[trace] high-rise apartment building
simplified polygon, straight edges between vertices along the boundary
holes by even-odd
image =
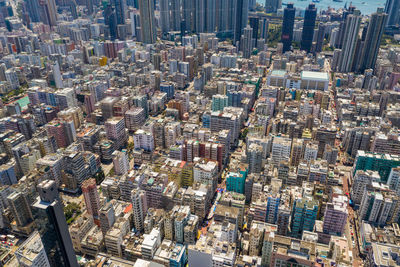
[[[302,158],[303,152],[303,144],[304,140],[299,138],[293,138],[291,150],[290,161],[290,165],[293,166],[298,166]]]
[[[278,231],[276,232],[280,235],[286,236],[289,232],[289,229],[291,217],[291,213],[290,209],[283,206],[281,206],[278,208],[276,224],[278,227]]]
[[[328,203],[325,210],[324,217],[323,229],[324,233],[333,235],[342,236],[345,226],[347,222],[348,212],[347,205],[348,201],[347,197],[341,195],[332,197],[332,202]]]
[[[364,220],[371,224],[383,227],[384,226],[398,221],[399,217],[399,211],[400,199],[398,195],[393,191],[389,189],[387,185],[376,182],[372,182],[371,184],[366,186],[362,199],[358,213],[360,222]]]
[[[42,241],[40,235],[37,231],[34,231],[19,247],[15,253],[17,259],[20,267],[51,267]]]
[[[60,110],[62,110],[70,108],[77,107],[77,102],[75,92],[76,91],[72,88],[64,88],[64,89],[57,91],[55,95],[56,96],[57,106],[58,106]]]
[[[338,71],[343,72],[349,72],[353,70],[353,66],[359,33],[361,21],[361,15],[359,10],[355,10],[352,14],[348,15],[346,19],[346,26],[343,33],[343,44],[342,48],[339,62]]]
[[[310,142],[305,145],[305,146],[303,159],[309,163],[310,162],[317,159],[318,151],[318,143],[314,143]]]
[[[133,213],[133,218],[134,226],[137,231],[142,231],[144,228],[144,223],[145,215],[147,211],[147,207],[146,192],[143,190],[137,188],[132,190],[131,194]]]
[[[252,29],[253,29],[252,38],[255,42],[256,45],[259,37],[260,25],[260,18],[258,17],[249,17],[249,24]],[[261,28],[262,30],[262,25]]]
[[[218,163],[215,161],[198,160],[194,165],[193,168],[193,178],[195,182],[199,182],[203,184],[211,185],[213,189],[213,190],[217,187],[218,179]]]
[[[227,191],[231,191],[243,194],[245,193],[245,184],[248,173],[247,169],[243,167],[239,167],[238,171],[236,172],[229,172],[226,179],[226,187]]]
[[[211,113],[211,118],[210,127],[212,132],[218,132],[222,130],[226,130],[226,129],[231,131],[230,135],[231,137],[230,144],[232,145],[238,141],[241,123],[241,117],[243,114],[243,109],[237,110],[241,112],[239,114],[239,112],[235,114],[230,112],[225,108],[223,112],[218,111],[214,112]]]
[[[24,2],[27,6],[27,11],[32,22],[42,22],[47,25],[52,26],[56,26],[57,18],[57,8],[55,0],[28,0]]]
[[[382,36],[384,32],[384,29],[388,15],[384,12],[382,8],[378,8],[375,13],[371,14],[364,43],[358,71],[362,73],[367,69],[371,69],[375,68],[375,65],[377,58]]]
[[[133,132],[141,127],[145,122],[146,117],[144,108],[138,107],[134,107],[129,110],[125,112],[124,119],[125,117],[126,128],[129,130],[127,131]]]
[[[97,190],[96,181],[94,178],[89,178],[91,179],[88,179],[83,182],[81,187],[85,202],[86,206],[87,212],[94,217],[99,217],[100,203],[99,195]]]
[[[400,166],[400,156],[395,155],[375,153],[371,152],[367,152],[359,150],[356,157],[355,162],[353,166],[353,176],[359,170],[367,170],[378,171],[380,176],[383,183],[386,183],[390,174],[392,168]]]
[[[99,214],[100,220],[100,227],[103,234],[104,235],[106,235],[107,231],[112,227],[116,219],[115,212],[112,202],[107,202],[100,210],[100,216]]]
[[[161,0],[159,1],[160,13],[160,24],[161,32],[164,34],[168,33],[170,30],[170,11],[169,0]]]
[[[14,192],[7,196],[7,201],[17,226],[21,227],[25,226],[33,221],[33,218],[31,208],[26,197],[24,193],[18,192]]]
[[[228,106],[228,96],[224,95],[221,95],[217,94],[212,96],[212,111],[221,111],[226,107]]]
[[[278,166],[280,162],[284,160],[289,161],[289,160],[291,153],[291,140],[287,138],[281,137],[274,137],[272,145],[271,157],[274,165]]]
[[[129,170],[129,161],[128,156],[126,152],[126,150],[118,151],[117,150],[112,153],[113,164],[116,176],[117,175],[122,175],[126,174]]]
[[[302,236],[303,231],[313,231],[314,226],[318,211],[319,208],[318,201],[314,200],[309,200],[305,199],[297,199],[294,203],[292,213],[291,232],[291,236],[300,239]]]
[[[249,26],[251,25],[247,25],[243,30],[243,33],[241,41],[241,49],[243,53],[243,57],[246,58],[250,58],[253,46],[253,29]]]
[[[398,135],[394,132],[391,132],[387,134],[381,132],[377,132],[373,138],[371,145],[371,151],[378,153],[385,153],[389,154],[400,155],[400,139]]]
[[[387,186],[388,184],[390,188],[391,189],[398,193],[399,195],[400,191],[400,168],[392,168],[387,182]]]
[[[62,122],[61,122],[57,120],[54,120],[52,121],[46,125],[46,129],[48,133],[48,135],[54,137],[56,141],[58,147],[65,147],[68,145],[65,134],[65,128]]]
[[[260,173],[263,167],[263,147],[260,145],[254,143],[252,144],[251,144],[247,150],[247,158],[249,165],[249,173]]]
[[[105,122],[105,127],[107,138],[113,141],[115,146],[115,149],[118,149],[122,147],[127,141],[127,133],[125,127],[125,121],[124,117],[112,117]]]
[[[15,162],[9,162],[9,163],[1,165],[0,166],[0,184],[5,185],[9,185],[16,184],[17,182],[17,180],[15,168]]]
[[[146,151],[153,151],[155,147],[154,140],[152,133],[141,129],[140,129],[136,131],[135,132],[133,136],[134,142],[134,146],[136,150],[138,150],[142,149]]]
[[[265,221],[268,223],[275,224],[277,220],[278,216],[278,212],[280,203],[280,196],[278,195],[272,194],[267,196],[267,208],[266,217]]]
[[[364,192],[365,189],[367,185],[371,184],[372,181],[376,182],[380,180],[380,176],[378,172],[374,171],[370,171],[357,170],[353,178],[353,183],[351,189],[351,198],[353,201],[355,205],[359,205],[361,202]]]
[[[400,2],[396,0],[387,0],[386,2],[385,9],[385,13],[388,14],[388,18],[386,22],[386,27],[390,28],[391,27],[398,25],[400,22]]]

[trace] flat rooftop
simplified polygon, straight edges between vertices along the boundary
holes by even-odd
[[[322,72],[306,71],[302,71],[301,74],[301,79],[310,80],[324,81],[328,82],[329,80],[328,73],[326,72]]]

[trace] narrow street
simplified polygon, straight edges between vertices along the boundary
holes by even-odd
[[[359,250],[358,237],[357,235],[359,231],[358,230],[354,224],[354,212],[353,208],[348,205],[348,214],[347,223],[345,229],[345,236],[347,239],[349,248],[351,248],[353,259],[353,265],[354,267],[363,266],[363,262],[361,258],[359,256]],[[346,195],[350,198],[350,188],[348,183],[348,179],[350,179],[350,175],[351,167],[341,166],[339,168],[344,174],[342,181],[343,181],[343,190]]]

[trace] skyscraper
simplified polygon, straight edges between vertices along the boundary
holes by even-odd
[[[385,9],[385,13],[388,14],[388,18],[386,22],[386,26],[389,27],[391,27],[399,24],[400,22],[400,1],[396,0],[387,0],[386,2]]]
[[[161,31],[163,34],[168,32],[169,30],[170,32],[170,19],[169,4],[169,0],[160,0],[159,4],[160,10],[160,25]]]
[[[262,40],[263,38],[266,42],[268,38],[269,23],[269,20],[265,18],[263,20],[262,18],[262,23],[261,27],[262,25],[260,32]]]
[[[303,28],[302,32],[301,49],[306,51],[309,52],[311,51],[312,44],[314,33],[315,22],[317,13],[317,9],[315,8],[315,4],[311,3],[307,8],[305,12]]]
[[[38,184],[37,189],[39,196],[37,200],[33,205],[37,228],[40,235],[51,266],[65,266],[78,267],[78,264],[69,232],[62,205],[59,199],[56,183],[52,180],[45,180]]]
[[[182,1],[182,14],[185,25],[185,27],[186,31],[191,32],[193,32],[195,29],[195,18],[194,13],[195,15],[195,8],[194,10],[195,4],[194,0],[184,0],[186,1]]]
[[[294,7],[293,3],[288,3],[286,8],[284,9],[284,13],[282,27],[282,32],[281,41],[283,44],[283,53],[290,50],[293,36],[293,31],[295,15],[296,10]]]
[[[109,28],[109,35],[111,40],[113,40],[117,39],[117,20],[116,13],[111,4],[108,4],[104,11],[104,15],[105,23]]]
[[[178,31],[180,30],[181,16],[181,10],[180,12],[181,4],[181,0],[170,0],[170,26],[174,31]]]
[[[194,31],[198,33],[203,32],[205,31],[206,27],[205,28],[206,23],[205,19],[206,1],[204,0],[194,0],[194,7],[193,11],[194,23]]]
[[[42,0],[44,1],[39,1],[42,6],[42,11],[41,9],[42,14],[42,18],[41,21],[50,26],[56,26],[57,18],[57,7],[55,1],[56,0]]]
[[[240,40],[240,38],[242,34],[243,29],[246,27],[248,19],[248,0],[234,0],[234,37],[235,43]]]
[[[230,0],[217,0],[216,3],[216,28],[219,34],[220,33],[228,33],[232,34],[233,33],[234,25],[234,1]]]
[[[255,40],[255,44],[257,44],[257,42],[259,34],[259,27],[260,21],[259,17],[250,17],[249,20],[249,24],[250,26],[253,30],[252,38]]]
[[[316,43],[315,53],[316,52],[321,52],[324,42],[325,36],[326,24],[322,23],[319,23],[318,28]]]
[[[201,0],[204,1],[206,5],[205,8],[205,22],[206,26],[205,31],[208,32],[213,32],[215,31],[216,21],[216,15],[215,17],[216,11],[216,1],[214,0]]]
[[[95,0],[86,0],[85,3],[88,10],[88,14],[90,15],[93,14],[94,8],[94,6],[93,1]]]
[[[241,49],[243,53],[243,57],[246,58],[250,58],[252,50],[252,43],[253,29],[248,25],[247,25],[243,32],[243,34],[241,42]]]
[[[31,22],[40,22],[40,13],[41,5],[39,4],[39,0],[25,0],[26,9],[29,15]]]
[[[364,44],[362,54],[360,58],[361,61],[360,66],[358,71],[362,72],[366,69],[374,68],[378,53],[382,35],[384,31],[386,20],[388,16],[384,13],[382,8],[378,8],[376,12],[372,14],[369,22]]]
[[[276,13],[278,9],[282,8],[281,7],[281,0],[266,0],[265,3],[265,11],[268,13]]]
[[[157,38],[157,34],[155,22],[154,11],[154,1],[152,0],[139,0],[140,19],[141,33],[141,41],[144,43],[151,44],[156,42]]]
[[[346,25],[345,29],[343,33],[343,44],[340,58],[339,60],[338,71],[343,72],[347,72],[351,71],[353,64],[354,58],[358,37],[360,26],[361,20],[360,11],[356,9],[353,14],[348,15],[346,19]]]
[[[115,9],[116,14],[117,24],[125,24],[126,14],[125,16],[126,8],[126,1],[124,0],[113,0],[113,4]]]

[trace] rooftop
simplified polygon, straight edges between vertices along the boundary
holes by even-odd
[[[327,72],[322,72],[306,71],[302,71],[301,74],[301,79],[310,80],[326,81],[327,82],[329,81],[329,77]]]

